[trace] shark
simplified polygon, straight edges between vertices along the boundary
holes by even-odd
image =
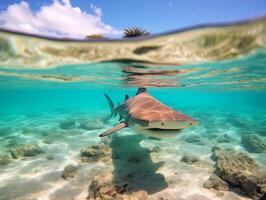
[[[110,97],[106,94],[104,94],[107,100],[110,107],[111,113],[109,119],[113,117],[119,116],[119,123],[113,127],[105,131],[98,136],[104,137],[109,135],[122,129],[128,127],[134,130],[135,132],[158,138],[169,137],[177,134],[183,129],[196,125],[198,121],[194,119],[165,105],[155,98],[149,94],[146,88],[138,88],[136,95],[130,98],[128,95],[125,95],[125,101],[121,104],[115,107],[113,102]]]

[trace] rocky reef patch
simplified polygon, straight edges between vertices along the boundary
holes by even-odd
[[[142,190],[129,192],[128,189],[128,184],[117,184],[113,182],[114,177],[112,173],[107,171],[104,171],[95,176],[92,181],[89,187],[87,199],[90,200],[99,200],[108,199],[113,200],[111,199],[124,200],[148,200],[148,194],[147,192]]]
[[[191,155],[184,155],[181,159],[180,161],[188,164],[192,164],[198,162],[199,162],[199,158],[195,156]]]
[[[87,120],[80,120],[78,121],[79,125],[80,130],[81,129],[88,130],[95,130],[102,129],[104,126],[103,119],[97,118],[89,121]]]
[[[218,147],[213,148],[213,153],[212,158],[216,161],[215,168],[215,174],[217,175],[212,175],[204,184],[204,188],[214,188],[218,190],[227,190],[227,184],[233,188],[239,188],[245,194],[251,198],[255,200],[260,200],[265,195],[266,191],[266,174],[256,162],[246,154],[241,152],[238,152],[232,149],[222,149]]]
[[[78,168],[80,167],[72,165],[67,165],[64,169],[62,173],[62,178],[65,178],[63,179],[68,180],[74,178],[77,174]]]
[[[26,145],[22,145],[14,147],[10,149],[10,153],[12,157],[12,158],[17,159],[23,157],[32,157],[37,155],[44,152],[43,151],[37,144],[24,144]]]
[[[190,143],[192,143],[198,145],[204,146],[205,144],[205,143],[199,135],[190,135],[188,136],[187,136],[184,138],[185,142]]]
[[[220,177],[214,174],[210,176],[208,180],[204,182],[203,187],[208,189],[213,188],[220,191],[227,191],[229,190],[229,186],[227,182],[223,181]]]
[[[59,127],[62,129],[67,130],[72,129],[77,127],[77,122],[74,120],[63,120],[65,121],[61,121],[59,124]]]
[[[242,137],[242,145],[250,152],[255,153],[259,153],[266,152],[266,139],[262,136],[258,134],[244,134]]]
[[[159,154],[161,150],[159,147],[155,146],[151,148],[143,148],[139,144],[143,138],[139,135],[127,135],[122,137],[113,135],[112,137],[104,138],[98,145],[90,146],[82,150],[81,151],[81,158],[83,162],[96,162],[101,161],[110,166],[109,161],[112,161],[112,167],[105,170],[94,177],[89,187],[87,199],[93,200],[108,199],[135,200],[143,200],[148,199],[148,195],[162,190],[168,187],[163,175],[155,172],[164,164],[160,162],[156,163],[152,162],[151,155]]]
[[[78,129],[89,130],[93,130],[102,129],[104,127],[104,123],[102,118],[96,118],[94,119],[89,119],[91,120],[83,119],[66,119],[59,122],[59,127],[64,130]]]
[[[218,138],[217,141],[219,143],[229,143],[233,140],[232,139],[228,134],[224,134]]]
[[[103,144],[97,144],[99,145],[88,146],[87,148],[83,149],[80,151],[81,161],[84,162],[89,162],[87,163],[94,162],[100,162],[98,161],[106,162],[110,161],[112,156],[112,152],[111,148],[107,145]]]
[[[8,165],[12,160],[12,158],[8,155],[0,155],[0,165],[5,166],[3,165]]]

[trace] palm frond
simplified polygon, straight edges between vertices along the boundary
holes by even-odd
[[[123,37],[132,37],[145,36],[150,34],[149,32],[140,28],[136,27],[131,27],[124,29],[124,33]]]

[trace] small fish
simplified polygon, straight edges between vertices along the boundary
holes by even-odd
[[[196,124],[197,122],[196,120],[172,109],[163,104],[153,97],[148,93],[146,88],[139,88],[135,96],[131,98],[127,95],[125,97],[125,101],[119,106],[115,107],[110,97],[106,94],[104,94],[110,106],[111,112],[110,118],[114,117],[119,115],[120,123],[108,130],[98,136],[103,137],[111,134],[126,127],[130,127],[137,132],[140,133],[155,137],[167,137],[178,134],[180,131],[182,129],[190,127]]]

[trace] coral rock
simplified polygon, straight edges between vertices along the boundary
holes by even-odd
[[[67,165],[64,169],[62,175],[62,177],[66,180],[68,180],[74,178],[77,173],[78,167],[76,167],[72,165]]]
[[[220,191],[220,190],[227,191],[229,190],[229,186],[227,182],[223,181],[221,178],[214,174],[210,176],[208,180],[204,182],[203,187],[208,189],[213,188]]]
[[[0,166],[3,165],[7,165],[11,162],[11,158],[7,155],[0,155]]]
[[[90,200],[147,200],[148,196],[147,192],[144,191],[130,192],[127,191],[127,184],[117,185],[114,184],[112,180],[113,180],[113,176],[111,172],[102,172],[94,177],[89,188],[87,199]]]
[[[101,129],[105,126],[104,125],[103,121],[99,119],[94,119],[96,120],[87,121],[83,120],[78,122],[80,123],[79,127],[80,129],[89,130],[94,130]]]
[[[227,135],[229,134],[224,134],[224,135],[218,138],[217,142],[220,143],[230,143],[232,139],[230,139],[232,138]]]
[[[191,143],[199,145],[204,145],[206,144],[202,141],[200,136],[196,135],[189,135],[191,136],[187,136],[185,139],[185,140],[187,143]]]
[[[242,143],[245,148],[251,152],[256,153],[261,153],[266,151],[266,140],[261,136],[257,134],[246,134],[242,136]]]
[[[157,146],[153,147],[153,148],[148,150],[149,153],[154,153],[152,152],[157,153],[161,152],[161,148],[158,146]]]
[[[246,154],[237,152],[231,149],[219,150],[216,149],[214,153],[216,154],[215,157],[217,158],[216,165],[216,174],[230,185],[233,187],[238,187],[242,189],[250,198],[255,199],[260,199],[266,192],[266,174],[260,169],[259,165]]]
[[[41,148],[37,145],[35,144],[26,144],[28,145],[24,145],[16,147],[11,149],[10,151],[12,158],[17,159],[21,157],[32,157],[43,152]]]
[[[181,160],[181,162],[184,162],[188,164],[192,164],[199,161],[199,159],[195,156],[184,155]]]
[[[76,127],[76,121],[74,120],[64,120],[66,121],[61,121],[59,125],[61,129],[66,129],[64,130],[72,129]]]
[[[96,145],[85,148],[87,149],[82,149],[81,152],[81,161],[84,162],[94,162],[101,161],[106,162],[110,160],[111,160],[112,151],[110,147],[106,145],[100,144],[101,145]]]

